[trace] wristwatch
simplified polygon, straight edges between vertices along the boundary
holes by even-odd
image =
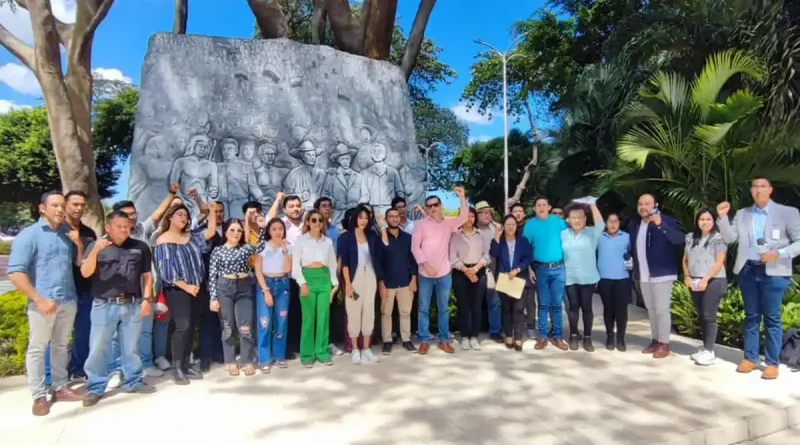
[[[152,303],[153,301],[153,297],[143,297],[143,300],[149,303]]]

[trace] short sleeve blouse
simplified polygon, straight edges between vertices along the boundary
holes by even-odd
[[[170,286],[179,281],[183,281],[189,284],[199,286],[205,279],[205,269],[203,255],[209,251],[210,245],[205,239],[203,231],[191,232],[189,242],[185,244],[169,243],[163,243],[155,246],[154,251],[158,273],[163,285]]]

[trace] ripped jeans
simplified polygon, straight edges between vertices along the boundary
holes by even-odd
[[[285,360],[286,356],[287,334],[289,304],[290,302],[289,277],[272,278],[264,276],[273,298],[273,307],[266,306],[263,290],[259,286],[256,291],[256,308],[258,320],[257,326],[258,346],[258,363],[262,366],[268,365],[274,360]]]
[[[252,278],[240,279],[228,279],[223,277],[219,279],[217,286],[219,305],[219,314],[222,333],[222,347],[225,364],[235,364],[235,345],[234,327],[238,332],[240,339],[240,364],[251,364],[255,362],[254,351],[254,337],[252,331],[254,310],[253,305]]]

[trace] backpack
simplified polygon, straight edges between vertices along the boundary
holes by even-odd
[[[784,333],[783,338],[780,356],[780,361],[785,364],[795,369],[800,369],[800,330],[793,328]]]

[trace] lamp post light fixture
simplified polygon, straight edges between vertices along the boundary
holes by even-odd
[[[527,34],[527,32],[519,35],[512,41],[507,50],[503,52],[491,45],[481,40],[475,40],[475,43],[486,47],[495,52],[501,58],[503,75],[503,106],[504,128],[504,214],[508,214],[509,210],[509,184],[508,161],[508,109],[507,62],[514,58],[522,55],[518,53],[510,53],[516,44]]]

